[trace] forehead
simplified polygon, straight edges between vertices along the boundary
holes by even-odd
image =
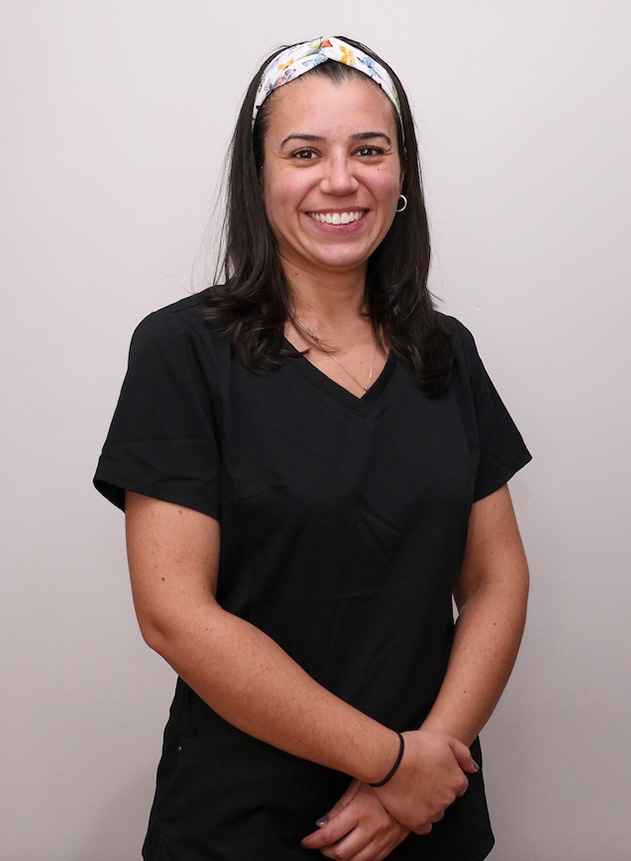
[[[358,74],[338,82],[318,75],[307,73],[299,78],[278,88],[269,98],[269,109],[266,140],[283,139],[288,133],[303,132],[327,137],[337,134],[352,134],[363,131],[382,131],[395,140],[397,124],[394,106],[380,87],[365,76]]]

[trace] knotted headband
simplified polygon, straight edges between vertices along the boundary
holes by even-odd
[[[253,111],[252,122],[253,127],[260,109],[265,100],[275,89],[309,71],[327,60],[332,60],[352,67],[364,73],[380,86],[394,105],[401,124],[402,118],[398,93],[390,75],[380,63],[359,49],[333,37],[323,37],[313,41],[301,43],[287,48],[273,58],[263,72],[256,95]]]

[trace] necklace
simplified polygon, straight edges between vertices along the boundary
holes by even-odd
[[[334,361],[365,394],[367,393],[372,381],[375,368],[378,349],[377,340],[375,343],[373,357],[368,379],[366,385],[360,382],[350,370],[328,349],[324,346],[321,340],[305,322],[300,317],[296,316],[296,321],[318,348]]]

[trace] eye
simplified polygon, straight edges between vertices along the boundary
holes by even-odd
[[[383,152],[383,150],[377,147],[371,146],[366,145],[357,150],[356,154],[363,157],[372,157],[381,155]]]
[[[317,153],[313,149],[307,148],[303,148],[292,153],[292,157],[298,160],[312,160],[317,158]]]

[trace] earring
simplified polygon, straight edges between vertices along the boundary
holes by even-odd
[[[403,212],[407,207],[408,201],[405,195],[401,194],[399,198],[399,204],[396,209],[397,213]]]

